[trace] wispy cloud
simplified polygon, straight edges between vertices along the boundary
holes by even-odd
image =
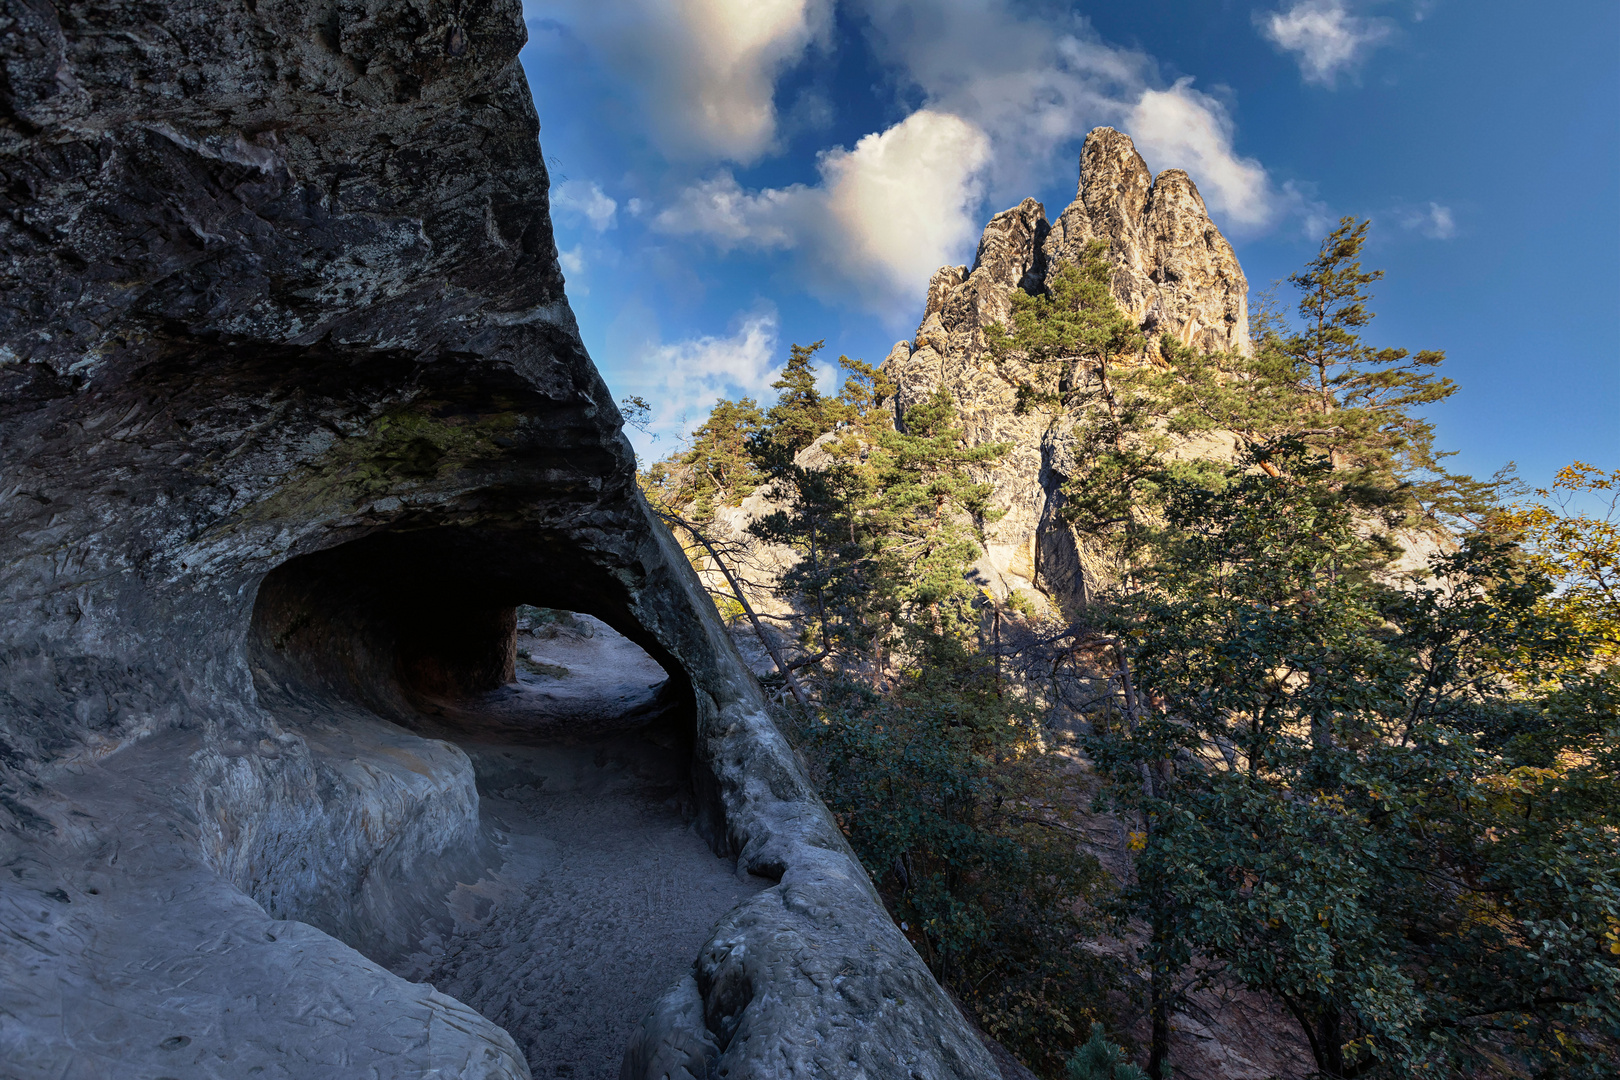
[[[812,42],[826,35],[831,25],[832,0],[687,0],[679,4],[659,0],[524,0],[525,18],[557,19],[570,27],[614,69],[647,118],[646,134],[667,154],[680,159],[754,161],[771,149],[776,137],[775,81],[780,72],[800,59]]]
[[[1289,206],[1260,163],[1235,150],[1235,126],[1224,103],[1193,88],[1190,77],[1163,88],[1156,61],[1145,53],[1104,43],[1084,18],[1072,15],[1035,16],[1005,0],[865,0],[880,53],[899,65],[924,94],[930,108],[959,115],[989,134],[993,148],[987,186],[993,197],[1009,203],[1048,181],[1055,167],[1072,169],[1074,144],[1096,125],[1111,124],[1131,134],[1154,169],[1183,168],[1193,177],[1211,210],[1228,226],[1247,232],[1267,226]]]
[[[1280,202],[1263,166],[1254,159],[1240,156],[1233,150],[1233,124],[1224,106],[1217,100],[1192,88],[1190,78],[1183,78],[1166,90],[1145,90],[1125,122],[1144,157],[1160,166],[1180,167],[1193,176],[1208,206],[1241,228],[1256,228],[1268,225],[1278,212]]]
[[[1281,197],[1287,207],[1288,216],[1297,224],[1300,236],[1311,241],[1318,241],[1332,229],[1337,219],[1330,210],[1327,203],[1318,198],[1316,184],[1289,181],[1282,184]]]
[[[1104,42],[1083,17],[1005,0],[843,0],[861,19],[870,49],[907,100],[920,103],[901,122],[820,154],[816,181],[750,189],[725,166],[660,198],[647,191],[629,211],[663,235],[701,238],[720,250],[789,251],[800,281],[819,295],[898,314],[921,294],[934,268],[969,257],[980,225],[988,213],[1047,185],[1058,170],[1072,178],[1079,140],[1093,127],[1107,123],[1132,133],[1152,169],[1187,169],[1221,226],[1241,234],[1266,229],[1301,209],[1296,194],[1236,148],[1235,123],[1225,102],[1182,79],[1166,87],[1153,56]],[[833,0],[695,0],[675,6],[664,0],[526,0],[526,11],[564,21],[644,107],[635,115],[645,137],[671,157],[717,165],[752,162],[778,147],[775,80],[829,35]]]
[[[858,0],[868,16],[873,49],[920,91],[926,103],[899,124],[821,155],[818,184],[747,190],[727,171],[687,188],[655,218],[655,228],[669,234],[701,236],[722,249],[797,250],[805,279],[819,293],[843,292],[876,311],[895,311],[920,294],[935,268],[968,257],[986,211],[985,195],[1011,203],[1046,181],[1055,166],[1070,169],[1076,142],[1097,124],[1114,124],[1132,133],[1153,168],[1184,167],[1198,183],[1212,212],[1237,231],[1258,231],[1292,209],[1295,201],[1273,183],[1261,163],[1234,150],[1235,127],[1225,104],[1182,80],[1165,89],[1156,84],[1153,58],[1101,42],[1083,20],[1071,16],[1045,20],[1025,16],[1005,1]]]
[[[667,442],[679,441],[713,407],[716,399],[766,395],[780,365],[777,355],[779,320],[775,307],[763,305],[739,317],[732,333],[722,336],[703,336],[672,343],[650,342],[632,368],[635,373],[623,382],[627,391],[644,397],[652,406],[648,442],[652,434]]]
[[[1409,231],[1414,231],[1431,239],[1445,240],[1455,237],[1457,228],[1453,212],[1450,207],[1431,201],[1423,207],[1405,210],[1399,213],[1398,220],[1401,227]]]
[[[1283,10],[1255,14],[1261,34],[1279,48],[1294,55],[1306,82],[1332,87],[1340,74],[1353,72],[1371,50],[1391,37],[1394,29],[1388,20],[1356,15],[1349,10],[1344,0],[1296,0]]]
[[[597,183],[578,180],[570,180],[556,186],[551,192],[551,204],[554,209],[584,219],[596,232],[602,232],[615,225],[617,202],[605,194]]]
[[[765,406],[775,401],[775,392],[771,387],[786,360],[786,349],[780,347],[780,320],[776,308],[766,302],[736,316],[730,334],[704,335],[669,343],[653,340],[644,344],[628,375],[619,380],[625,393],[642,396],[653,410],[646,431],[631,435],[640,453],[660,455],[668,452],[709,414],[717,399],[751,397]],[[818,388],[830,394],[836,386],[836,369],[828,363],[815,364]]]
[[[725,171],[683,189],[673,201],[653,218],[653,229],[668,235],[701,236],[719,249],[772,250],[796,247],[804,230],[807,207],[818,195],[804,184],[752,192],[744,190],[731,172]]]

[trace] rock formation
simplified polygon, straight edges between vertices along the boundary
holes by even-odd
[[[552,241],[536,116],[516,58],[525,37],[519,0],[63,2],[8,0],[0,20],[0,710],[0,1056],[8,1076],[518,1077],[529,1070],[506,1032],[454,999],[388,971],[455,882],[475,879],[496,856],[481,825],[474,764],[421,711],[431,694],[485,689],[511,675],[515,604],[589,612],[638,642],[671,676],[656,745],[678,766],[708,845],[771,883],[719,922],[688,974],[651,1008],[627,1056],[623,1076],[993,1077],[995,1068],[887,915],[780,735],[685,560],[639,499],[618,413],[579,340]],[[952,290],[940,287],[940,328],[972,336]],[[1138,247],[1152,253],[1152,199]]]
[[[996,485],[995,503],[1006,515],[987,529],[988,551],[980,566],[998,595],[1018,589],[1037,590],[1067,609],[1084,603],[1087,585],[1085,537],[1076,537],[1056,516],[1065,469],[1071,469],[1072,415],[1016,411],[1017,387],[996,371],[986,352],[984,331],[991,323],[1007,324],[1014,290],[1042,290],[1064,263],[1077,261],[1091,240],[1105,241],[1115,270],[1112,285],[1120,305],[1152,335],[1168,333],[1198,350],[1248,352],[1247,282],[1231,248],[1211,220],[1192,181],[1182,170],[1167,170],[1154,179],[1127,135],[1099,127],[1084,141],[1077,198],[1053,223],[1033,198],[992,218],[983,233],[973,266],[942,267],[930,280],[923,319],[913,341],[896,343],[883,366],[897,386],[898,415],[942,386],[950,392],[973,443],[1007,441],[1013,448],[987,475]]]

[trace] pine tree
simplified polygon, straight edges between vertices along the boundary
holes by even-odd
[[[755,441],[754,452],[767,469],[774,462],[785,462],[849,416],[850,408],[839,398],[822,395],[816,388],[816,373],[812,364],[814,356],[825,344],[824,339],[807,346],[792,344],[789,359],[771,388],[780,390],[777,402],[765,414],[764,423]],[[847,365],[847,358],[840,358],[842,363]]]
[[[1361,336],[1375,315],[1368,308],[1370,286],[1384,276],[1381,270],[1363,270],[1360,259],[1369,223],[1347,217],[1325,238],[1315,259],[1288,280],[1300,293],[1301,330],[1276,344],[1292,365],[1294,382],[1313,421],[1307,442],[1324,450],[1340,474],[1338,484],[1376,502],[1404,489],[1407,506],[1424,494],[1437,499],[1452,491],[1434,448],[1432,424],[1414,411],[1450,397],[1458,387],[1437,372],[1445,353],[1430,349],[1413,354],[1401,348],[1371,346]],[[1435,474],[1426,491],[1404,487],[1422,474]]]
[[[994,361],[1017,387],[1020,410],[1041,406],[1072,407],[1090,380],[1110,413],[1117,416],[1119,404],[1115,397],[1114,377],[1120,365],[1141,356],[1147,343],[1144,335],[1119,305],[1111,291],[1112,268],[1104,241],[1091,241],[1078,264],[1063,266],[1046,291],[1033,295],[1019,290],[1012,295],[1011,332],[998,323],[986,328],[986,344]]]
[[[893,427],[885,398],[889,389],[880,374],[861,362],[848,360],[842,415],[850,417],[842,436],[825,444],[826,458],[812,467],[780,462],[773,473],[792,496],[790,507],[756,524],[755,533],[768,541],[792,545],[805,557],[786,574],[786,583],[816,601],[824,652],[839,652],[848,666],[868,669],[875,683],[884,683],[895,652],[934,634],[960,637],[976,624],[977,589],[967,580],[967,571],[982,550],[978,527],[993,516],[988,503],[993,486],[973,479],[971,470],[1006,453],[1005,444],[968,447],[949,394],[941,390],[906,412],[904,432]]]
[[[997,323],[986,330],[987,348],[1004,376],[1017,383],[1019,410],[1047,407],[1078,416],[1073,456],[1080,470],[1065,480],[1063,517],[1069,524],[1094,537],[1116,536],[1122,568],[1128,572],[1144,539],[1145,519],[1167,465],[1162,421],[1170,405],[1157,385],[1159,372],[1146,361],[1147,339],[1112,295],[1112,269],[1105,242],[1089,243],[1079,264],[1062,267],[1043,294],[1014,293],[1012,304],[1012,333]]]
[[[1148,1080],[1147,1075],[1126,1060],[1120,1048],[1105,1037],[1103,1027],[1100,1023],[1093,1023],[1088,1041],[1076,1050],[1066,1063],[1066,1080]]]
[[[693,521],[705,521],[711,519],[718,505],[733,505],[753,492],[764,477],[755,461],[752,445],[765,421],[755,399],[745,397],[737,401],[719,399],[704,423],[692,433],[690,446],[654,472],[667,489],[663,496],[671,507],[690,506]]]

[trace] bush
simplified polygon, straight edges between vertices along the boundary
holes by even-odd
[[[1105,1038],[1101,1023],[1094,1023],[1087,1043],[1076,1049],[1067,1062],[1065,1074],[1068,1080],[1147,1080],[1146,1073],[1126,1061],[1120,1048]]]
[[[1064,808],[1047,800],[1060,786],[1056,758],[1043,746],[1033,717],[983,686],[956,681],[936,673],[911,675],[886,697],[846,682],[828,687],[819,708],[797,714],[790,726],[807,756],[827,802],[901,927],[933,971],[975,1012],[984,1028],[1032,1066],[1055,1076],[1103,997],[1103,963],[1078,946],[1095,936],[1089,902],[1104,880],[1095,859],[1080,853]]]

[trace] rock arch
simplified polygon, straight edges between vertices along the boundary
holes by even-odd
[[[460,583],[490,618],[529,594],[602,615],[677,673],[693,803],[711,847],[769,884],[716,926],[688,974],[651,1011],[629,1052],[627,1076],[684,1075],[993,1076],[995,1068],[890,920],[780,735],[681,553],[640,500],[619,414],[579,340],[551,236],[537,119],[516,56],[526,36],[517,2],[300,5],[248,0],[178,0],[164,5],[15,5],[0,96],[0,263],[0,783],[0,920],[15,933],[0,952],[0,1054],[19,1075],[249,1075],[257,1065],[311,1078],[374,1067],[379,1076],[521,1077],[526,1066],[507,1034],[454,999],[397,977],[302,917],[324,909],[330,930],[383,956],[418,900],[375,884],[388,877],[447,875],[481,859],[475,779],[461,750],[402,728],[388,627],[401,628],[375,579],[391,564]],[[422,639],[417,653],[464,675],[482,662]],[[303,657],[277,666],[275,638]],[[322,576],[349,560],[348,581]]]

